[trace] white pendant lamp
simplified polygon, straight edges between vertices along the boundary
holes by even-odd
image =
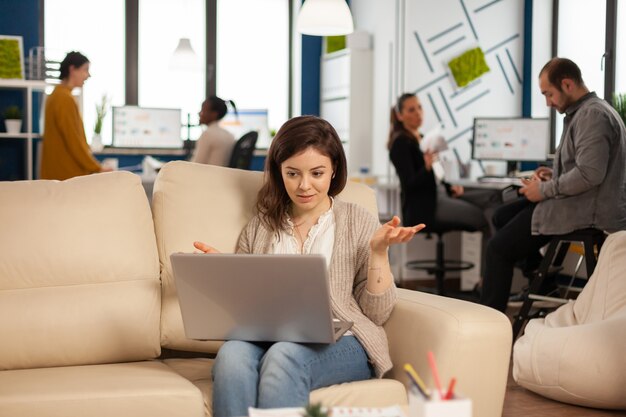
[[[189,38],[181,38],[170,60],[170,68],[178,70],[189,70],[194,69],[197,63],[197,58],[196,54],[191,45]]]
[[[354,27],[352,17],[348,6],[345,0],[306,0],[300,10],[297,22],[297,28],[298,32],[308,35],[325,36],[344,35],[354,32]]]

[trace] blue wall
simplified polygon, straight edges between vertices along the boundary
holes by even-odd
[[[0,34],[22,36],[23,40],[24,55],[28,56],[29,49],[40,44],[39,17],[41,12],[39,0],[0,0]],[[0,142],[0,180],[17,180],[25,178],[25,163],[26,141],[22,139],[8,139],[2,138]],[[0,114],[9,105],[15,104],[24,109],[24,97],[21,91],[0,90]],[[3,118],[0,122],[0,131],[5,132]],[[35,113],[32,120],[39,120],[39,113]],[[40,106],[36,100],[33,107],[36,109]],[[38,124],[34,122],[34,127],[38,129]]]

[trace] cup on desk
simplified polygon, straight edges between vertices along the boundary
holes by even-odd
[[[408,417],[472,417],[472,404],[471,400],[456,394],[452,399],[444,400],[438,399],[437,389],[431,389],[433,399],[426,399],[421,395],[413,391],[409,391],[409,398]]]
[[[104,158],[101,164],[103,168],[108,168],[114,171],[118,170],[119,166],[119,160],[116,158]]]

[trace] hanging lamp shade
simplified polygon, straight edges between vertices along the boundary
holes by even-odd
[[[297,28],[298,32],[308,35],[325,36],[344,35],[354,32],[354,27],[351,12],[345,0],[306,0],[300,10],[297,22]]]
[[[194,69],[197,64],[197,58],[196,54],[191,45],[190,38],[181,38],[170,60],[170,68],[172,69],[187,70]]]

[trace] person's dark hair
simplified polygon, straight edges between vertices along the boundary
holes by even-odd
[[[80,53],[81,52],[73,51],[68,53],[61,63],[60,66],[60,72],[59,79],[63,80],[69,77],[69,72],[70,66],[74,66],[76,68],[80,67],[86,63],[90,62],[87,57]]]
[[[540,77],[545,71],[551,85],[552,85],[560,91],[562,91],[561,83],[565,79],[572,79],[576,85],[580,86],[584,85],[584,81],[583,81],[580,68],[572,60],[565,58],[555,57],[546,63],[539,73]]]
[[[206,100],[209,102],[211,111],[217,112],[217,120],[221,120],[225,116],[227,112],[227,107],[226,103],[228,102],[231,106],[237,115],[237,109],[235,103],[231,100],[226,101],[216,96],[211,96]]]
[[[329,122],[315,116],[301,116],[292,118],[282,125],[271,143],[265,162],[264,183],[258,194],[257,203],[257,209],[264,224],[273,232],[283,229],[287,226],[287,216],[291,201],[284,185],[281,172],[281,164],[286,160],[302,152],[311,147],[330,158],[333,169],[333,175],[328,194],[333,197],[340,193],[345,187],[347,179],[347,164],[343,146],[335,130]]]
[[[398,119],[397,114],[402,112],[405,101],[410,98],[417,96],[412,93],[403,93],[397,100],[396,104],[392,108],[390,114],[390,130],[387,145],[387,149],[390,150],[395,140],[399,135],[407,132],[402,122]]]

